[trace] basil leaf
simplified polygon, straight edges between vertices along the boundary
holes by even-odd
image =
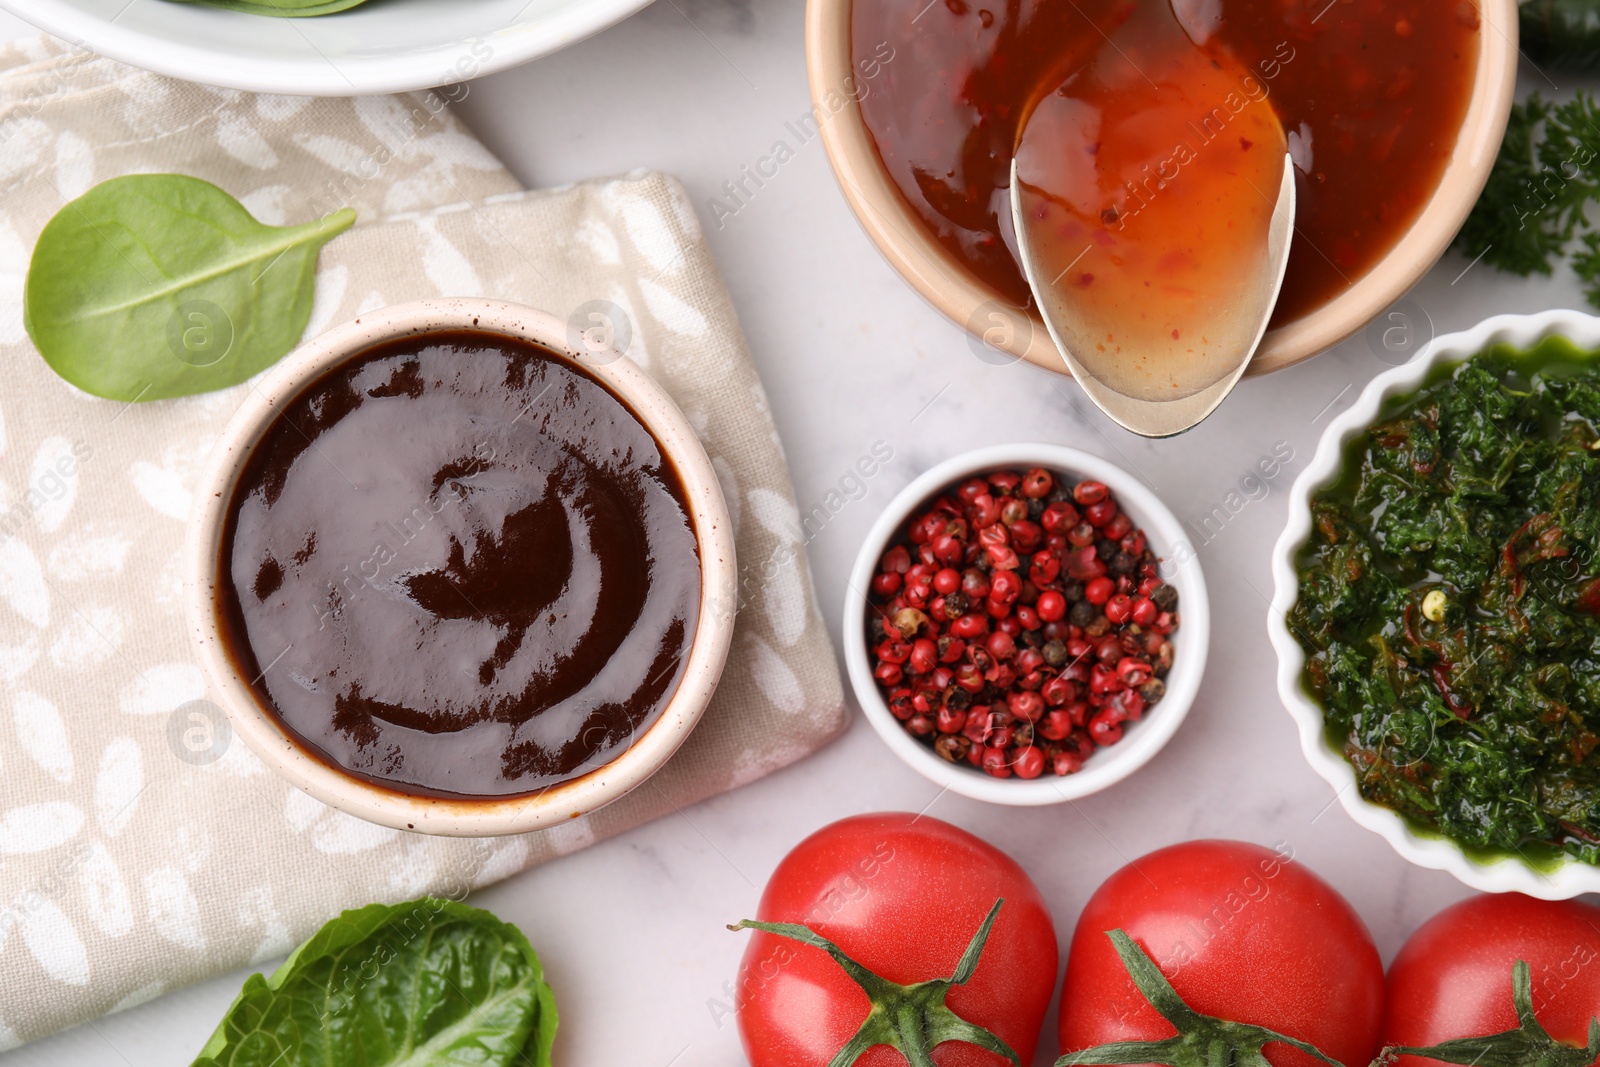
[[[303,17],[335,13],[354,8],[367,0],[176,0],[176,2],[198,2],[210,6],[252,14],[282,17]]]
[[[301,339],[313,305],[315,260],[323,244],[352,225],[356,213],[347,208],[312,223],[282,228],[259,224],[238,201],[207,181],[180,175],[129,175],[103,182],[60,210],[44,228],[35,247],[24,288],[24,325],[46,362],[68,382],[94,395],[122,401],[163,399],[223,388],[246,380],[277,361]]]
[[[192,1067],[324,1067],[329,1064],[359,1064],[365,1067],[430,1067],[471,1063],[483,1067],[548,1067],[558,1014],[533,947],[518,929],[485,911],[446,900],[426,898],[399,905],[376,904],[341,914],[299,947],[270,978],[252,974]]]

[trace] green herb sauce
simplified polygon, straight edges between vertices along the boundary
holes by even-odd
[[[1302,682],[1325,711],[1329,739],[1355,766],[1363,797],[1398,811],[1421,832],[1449,837],[1477,857],[1514,853],[1541,868],[1568,856],[1600,864],[1600,543],[1600,356],[1554,337],[1525,352],[1502,345],[1433,372],[1417,392],[1389,399],[1374,426],[1348,443],[1339,479],[1312,495],[1313,534],[1298,556],[1300,595],[1287,621],[1309,656]]]

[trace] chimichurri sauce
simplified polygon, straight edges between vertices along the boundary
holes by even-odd
[[[1600,864],[1600,543],[1600,353],[1582,352],[1563,339],[1550,339],[1525,352],[1498,345],[1463,363],[1439,368],[1416,393],[1390,399],[1369,431],[1349,442],[1339,479],[1312,497],[1313,533],[1298,557],[1300,596],[1287,621],[1309,656],[1303,683],[1325,710],[1329,736],[1356,768],[1362,796],[1402,813],[1419,830],[1445,835],[1474,853],[1515,853],[1540,866],[1565,855]]]

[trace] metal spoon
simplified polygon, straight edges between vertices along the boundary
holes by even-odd
[[[1028,182],[1029,171],[1040,171],[1040,151],[1025,161],[1029,134],[1042,110],[1066,108],[1053,94],[1040,103],[1025,125],[1011,170],[1013,218],[1020,262],[1040,313],[1068,368],[1094,403],[1121,426],[1146,437],[1166,437],[1188,430],[1212,413],[1238,382],[1266,329],[1286,270],[1295,213],[1294,169],[1280,124],[1271,117],[1269,130],[1258,115],[1252,132],[1283,154],[1284,164],[1276,189],[1271,188],[1269,157],[1261,158],[1247,189],[1227,166],[1182,187],[1182,171],[1169,183],[1145,184],[1166,217],[1136,218],[1138,211],[1125,202],[1126,219],[1109,207],[1099,214],[1110,222],[1096,229],[1089,211],[1097,201],[1072,207],[1064,197]],[[1230,220],[1220,238],[1191,245],[1189,287],[1180,295],[1166,295],[1144,275],[1136,275],[1112,243],[1125,237],[1113,231],[1145,223],[1146,252],[1161,252],[1164,235],[1180,229],[1211,201],[1187,203],[1208,187],[1234,197],[1233,208],[1247,216],[1236,229]],[[1049,146],[1051,159],[1083,145],[1059,125],[1038,138]],[[1081,175],[1061,180],[1081,202],[1087,195]],[[1235,147],[1218,136],[1214,160]],[[1190,159],[1208,165],[1203,145]]]

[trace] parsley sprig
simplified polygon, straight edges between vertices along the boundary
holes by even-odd
[[[1505,137],[1483,192],[1456,238],[1456,247],[1469,257],[1479,257],[1496,268],[1519,275],[1551,274],[1556,260],[1568,254],[1590,303],[1600,308],[1600,232],[1588,216],[1588,205],[1600,200],[1600,106],[1591,95],[1582,91],[1565,103],[1546,102],[1536,93],[1512,108]]]

